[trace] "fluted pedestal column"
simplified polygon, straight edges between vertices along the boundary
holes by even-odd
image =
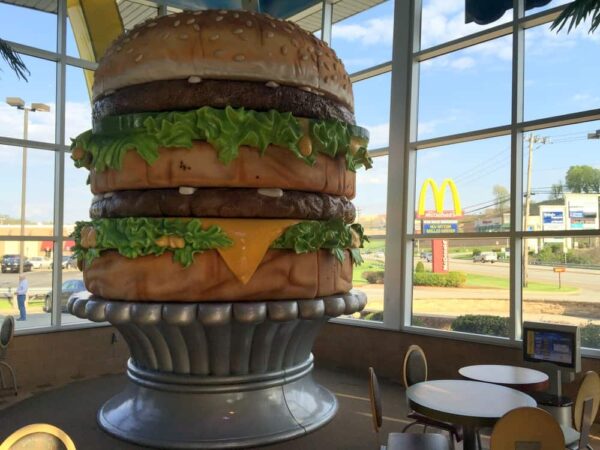
[[[103,429],[119,438],[139,444],[163,448],[235,448],[262,445],[301,436],[327,423],[336,413],[337,403],[333,394],[313,381],[312,374],[313,361],[311,350],[319,329],[330,318],[363,310],[367,298],[362,292],[353,291],[348,294],[308,300],[255,302],[197,303],[146,303],[110,301],[94,297],[72,299],[67,308],[76,316],[98,322],[108,321],[120,331],[128,344],[131,354],[127,369],[129,382],[125,390],[106,402],[98,412],[98,420]]]

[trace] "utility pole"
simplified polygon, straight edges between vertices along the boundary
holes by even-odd
[[[529,142],[528,153],[528,161],[527,178],[525,198],[525,202],[524,231],[528,231],[531,199],[531,181],[532,175],[533,153],[535,143],[548,144],[551,142],[549,138],[535,135],[531,133],[524,139]],[[529,255],[527,239],[525,239],[525,242],[523,254],[522,287],[528,287],[528,269]]]

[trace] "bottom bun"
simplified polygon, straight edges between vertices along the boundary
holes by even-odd
[[[305,299],[348,292],[352,287],[352,261],[349,251],[345,252],[344,262],[340,263],[329,251],[323,250],[311,253],[298,254],[285,250],[269,250],[248,283],[242,284],[229,269],[217,251],[213,250],[195,255],[193,264],[186,268],[173,261],[172,254],[168,252],[160,256],[146,256],[130,259],[112,251],[104,253],[84,269],[84,279],[87,289],[94,294],[107,299],[133,301],[180,301],[184,302],[209,301]]]

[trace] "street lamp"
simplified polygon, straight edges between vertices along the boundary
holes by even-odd
[[[41,103],[31,103],[30,107],[26,107],[24,100],[18,97],[6,97],[6,103],[11,106],[24,111],[23,141],[27,141],[28,137],[28,118],[29,112],[50,112],[50,108],[48,105]],[[22,161],[22,179],[21,202],[20,234],[22,238],[25,234],[25,213],[26,191],[27,154],[27,148],[24,144],[23,148]],[[19,274],[23,274],[24,254],[24,241],[20,240],[19,261]]]

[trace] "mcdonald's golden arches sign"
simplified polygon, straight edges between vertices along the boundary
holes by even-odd
[[[448,178],[443,180],[439,188],[437,184],[432,178],[427,178],[422,185],[418,201],[417,218],[424,219],[450,219],[464,216],[463,215],[459,194],[455,184],[453,180]],[[454,209],[450,210],[444,209],[445,195],[448,188],[452,196],[453,206]],[[430,187],[433,197],[434,210],[425,210],[426,205],[427,193]]]

